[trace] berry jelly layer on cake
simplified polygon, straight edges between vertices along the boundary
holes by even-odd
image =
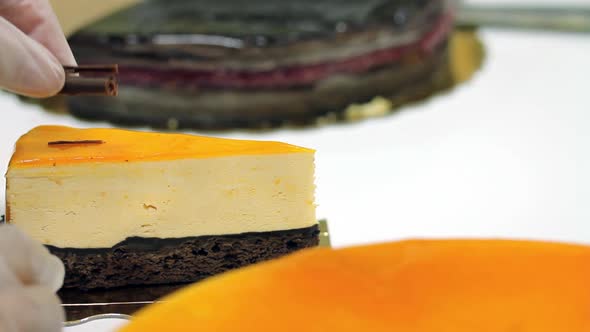
[[[69,40],[80,63],[118,63],[120,67],[120,98],[99,98],[73,97],[68,100],[72,114],[91,119],[105,119],[124,124],[148,124],[158,127],[226,128],[231,127],[257,127],[287,123],[306,123],[332,112],[342,112],[349,104],[366,102],[377,96],[390,97],[399,100],[411,100],[439,90],[444,84],[444,69],[448,60],[448,41],[453,25],[452,12],[446,0],[305,0],[289,3],[272,0],[256,0],[245,3],[237,0],[188,0],[176,1],[150,0],[116,13],[78,31]]]
[[[66,265],[65,287],[87,289],[136,285],[190,282],[231,269],[280,256],[296,250],[318,244],[318,227],[315,215],[314,190],[314,150],[276,142],[236,140],[178,134],[149,133],[112,129],[79,129],[57,126],[42,126],[34,129],[19,139],[7,173],[7,220],[50,248]]]

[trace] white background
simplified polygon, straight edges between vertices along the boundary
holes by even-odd
[[[480,34],[485,44],[487,56],[484,66],[472,81],[424,103],[407,107],[400,113],[351,125],[342,125],[306,130],[280,130],[263,134],[237,132],[222,134],[227,137],[280,140],[317,149],[317,188],[318,217],[329,219],[333,244],[339,246],[414,237],[494,237],[540,239],[590,243],[590,35],[582,35],[484,30]],[[9,94],[0,94],[0,172],[4,172],[15,142],[21,134],[40,124],[62,124],[83,127],[109,125],[105,123],[85,123],[66,116],[50,114],[34,106],[22,104]],[[112,321],[92,324],[67,330],[107,330]],[[0,201],[4,201],[4,191],[0,190]],[[0,205],[0,214],[4,214],[4,207]],[[585,0],[573,3],[588,4]]]

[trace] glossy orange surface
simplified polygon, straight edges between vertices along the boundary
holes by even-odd
[[[312,150],[278,142],[271,142],[227,139],[181,134],[153,133],[114,129],[78,129],[60,126],[40,126],[23,135],[16,144],[16,149],[10,163],[10,167],[45,166],[94,162],[121,162],[150,161],[193,158],[205,158],[242,155],[271,154],[305,152],[314,153]]]
[[[479,240],[401,241],[400,242],[337,250],[311,249],[277,260],[252,266],[216,277],[189,287],[140,312],[122,332],[199,331],[298,331],[334,331],[459,332],[490,331],[521,332],[590,331],[590,247],[537,242]]]

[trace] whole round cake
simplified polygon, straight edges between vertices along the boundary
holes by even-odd
[[[87,119],[107,120],[124,125],[150,125],[155,127],[216,129],[269,127],[287,124],[311,124],[326,116],[343,117],[349,105],[368,102],[379,96],[394,104],[422,98],[451,85],[449,69],[449,42],[453,29],[452,8],[446,0],[305,0],[289,3],[266,0],[186,0],[178,1],[150,0],[114,13],[74,33],[69,40],[79,63],[118,63],[120,68],[120,89],[118,98],[82,97],[68,97],[68,110],[75,115]]]
[[[440,240],[413,240],[336,249],[307,249],[275,260],[253,265],[214,277],[185,288],[140,311],[120,332],[200,331],[232,332],[238,330],[244,332],[275,331],[294,332],[357,331],[386,332],[481,332],[517,331],[521,332],[588,331],[590,327],[590,287],[587,282],[590,277],[590,246],[547,242],[475,239],[471,240]]]

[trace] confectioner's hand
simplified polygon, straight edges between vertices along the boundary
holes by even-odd
[[[47,287],[54,292],[61,288],[64,276],[64,266],[60,260],[49,252],[46,247],[33,240],[16,227],[12,225],[0,225],[0,272],[2,272],[2,263],[21,285],[38,285]],[[0,274],[0,277],[5,277],[7,274]],[[4,283],[0,283],[1,288]]]
[[[64,313],[59,300],[55,293],[62,285],[64,274],[64,266],[58,258],[50,254],[45,247],[31,239],[15,227],[11,225],[1,225],[0,230],[0,332],[34,332],[38,331],[57,332],[61,330],[64,319]]]
[[[16,93],[33,97],[46,97],[57,94],[64,85],[65,75],[62,65],[76,65],[73,55],[48,0],[0,0],[0,44],[2,48],[0,59],[0,87]]]

